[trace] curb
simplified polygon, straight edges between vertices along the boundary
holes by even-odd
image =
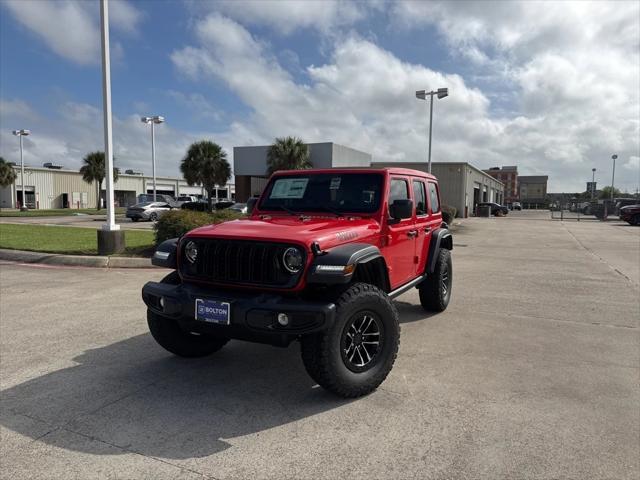
[[[101,256],[66,255],[49,253],[4,249],[0,249],[0,260],[5,260],[24,263],[73,266],[79,266],[99,268],[159,268],[152,265],[150,258],[133,257]]]

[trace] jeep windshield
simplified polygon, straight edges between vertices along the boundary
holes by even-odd
[[[325,212],[340,215],[344,213],[375,213],[379,208],[382,194],[383,176],[378,173],[366,173],[333,173],[288,175],[276,177],[270,182],[262,198],[258,209],[268,211],[274,211],[281,210],[290,214],[296,214],[306,212]]]

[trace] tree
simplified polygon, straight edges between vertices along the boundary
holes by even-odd
[[[606,186],[601,189],[601,190],[599,194],[599,198],[602,199],[610,199],[611,197],[611,186]],[[616,188],[614,186],[613,191],[613,197],[619,197],[621,192]]]
[[[276,138],[274,143],[270,147],[267,153],[267,163],[269,175],[278,170],[286,170],[307,169],[312,167],[309,150],[308,146],[300,138],[288,136],[290,137]]]
[[[227,160],[227,154],[219,145],[210,141],[204,140],[199,142],[194,143],[189,147],[185,156],[181,162],[180,169],[185,179],[190,186],[198,184],[202,185],[207,192],[209,199],[209,207],[211,210],[216,185],[221,186],[225,185],[231,176],[231,168]]]
[[[84,181],[92,185],[95,180],[96,184],[96,209],[100,210],[100,195],[102,188],[102,183],[106,175],[105,158],[104,152],[96,151],[87,154],[83,159],[84,165],[80,168],[80,172]],[[114,183],[118,178],[118,169],[114,168],[113,173]]]
[[[7,187],[11,185],[16,181],[17,175],[12,165],[7,162],[4,158],[0,157],[0,186]]]

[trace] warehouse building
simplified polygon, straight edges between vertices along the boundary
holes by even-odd
[[[63,169],[59,166],[39,167],[25,167],[25,189],[26,205],[32,209],[75,208],[92,208],[96,206],[97,187],[95,183],[91,185],[84,181],[79,171]],[[153,178],[126,169],[125,173],[120,173],[118,180],[114,184],[115,206],[127,206],[137,203],[138,194],[153,194]],[[206,195],[201,186],[189,186],[185,180],[177,177],[156,177],[156,193],[173,196],[188,195],[203,199]],[[18,208],[22,203],[22,183],[21,168],[14,166],[17,176],[15,184],[0,189],[0,208]],[[235,199],[235,189],[233,183],[216,189],[216,200]],[[103,205],[106,197],[105,189],[107,181],[103,181],[103,189],[100,195]]]
[[[481,202],[493,202],[502,204],[504,200],[504,184],[490,175],[466,162],[432,162],[432,174],[437,176],[442,204],[457,208],[459,217],[467,217],[475,212],[476,205]],[[374,162],[372,167],[398,167],[414,169],[427,172],[427,162]]]
[[[234,148],[234,170],[237,201],[244,202],[252,195],[259,195],[266,185],[268,177],[267,170],[267,152],[270,146],[243,146]],[[372,158],[370,154],[330,142],[324,143],[314,143],[308,144],[311,164],[315,168],[360,167],[367,167],[371,165]]]
[[[518,176],[519,198],[524,207],[529,207],[535,205],[546,204],[548,176]]]

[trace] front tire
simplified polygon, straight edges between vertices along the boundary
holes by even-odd
[[[148,309],[147,312],[147,319],[150,332],[156,342],[166,350],[174,354],[182,357],[193,358],[207,356],[214,353],[222,348],[229,340],[228,338],[193,333],[182,330],[175,319],[164,317]],[[181,280],[178,273],[174,271],[164,277],[160,283],[172,285],[179,285]]]
[[[433,274],[428,275],[426,279],[419,285],[419,296],[422,307],[427,311],[432,312],[442,312],[447,308],[451,297],[453,271],[450,251],[443,248],[439,253]]]
[[[343,292],[336,301],[336,315],[334,323],[327,331],[303,337],[301,343],[302,360],[308,373],[320,386],[333,393],[342,397],[351,398],[362,396],[374,391],[385,379],[391,370],[396,358],[399,346],[400,336],[399,316],[395,307],[387,295],[375,286],[357,282]]]

